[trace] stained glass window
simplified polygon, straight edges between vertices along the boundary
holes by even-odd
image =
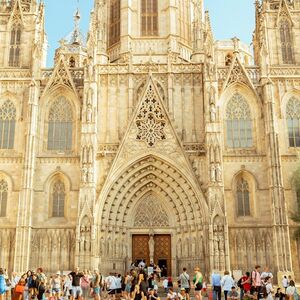
[[[120,6],[120,0],[111,0],[110,7],[110,16],[109,35],[109,46],[111,46],[120,41],[120,13],[121,15]]]
[[[249,185],[247,181],[245,179],[241,178],[237,181],[237,196],[238,212],[238,216],[249,216],[251,215],[250,210],[250,198]]]
[[[280,36],[282,55],[282,60],[284,64],[292,64],[293,62],[292,43],[291,31],[289,22],[287,20],[283,20],[280,24]]]
[[[289,140],[289,146],[292,147],[300,147],[300,100],[297,98],[293,96],[287,103],[286,112],[287,123]]]
[[[230,100],[227,105],[226,112],[227,138],[227,146],[231,148],[248,148],[253,146],[252,133],[252,125],[251,114],[249,106],[246,100],[243,96],[236,92]]]
[[[70,102],[66,98],[62,96],[55,100],[51,106],[49,113],[48,120],[48,150],[59,150],[63,151],[72,149],[72,142],[73,120],[73,115],[72,108]]]
[[[59,180],[53,184],[52,191],[52,217],[64,217],[65,196],[65,187],[63,182]]]
[[[9,66],[12,67],[19,67],[20,65],[20,55],[21,35],[21,28],[19,25],[15,25],[12,29],[11,31],[10,42],[9,61]]]
[[[12,149],[14,146],[15,124],[16,124],[16,109],[13,103],[9,100],[8,100],[4,102],[4,103],[0,108],[0,149]]]
[[[141,8],[141,17],[142,31],[141,29],[142,36],[154,36],[158,35],[158,1],[156,0],[141,0],[142,3]]]

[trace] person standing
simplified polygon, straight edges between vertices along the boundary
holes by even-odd
[[[255,288],[252,290],[255,290],[257,294],[257,300],[259,300],[261,297],[261,287],[262,281],[261,283],[260,266],[258,265],[256,265],[254,270],[251,275],[252,281],[252,286]]]
[[[100,300],[101,286],[102,281],[102,277],[99,273],[98,269],[95,269],[94,272],[93,279],[92,277],[91,288],[92,286],[94,300]]]
[[[4,271],[1,267],[0,269],[0,300],[1,300],[5,297],[2,296],[5,295],[5,294],[7,290],[7,289],[4,273]]]
[[[288,276],[283,276],[282,283],[282,285],[284,289],[284,290],[286,294],[286,290],[289,284],[287,277]]]
[[[213,299],[216,300],[221,300],[221,276],[218,272],[214,271],[213,271],[211,280],[213,293]]]
[[[240,299],[243,299],[244,295],[249,293],[251,288],[251,283],[250,272],[246,272],[245,275],[242,276],[241,281],[241,286]]]
[[[199,267],[197,267],[194,269],[195,273],[193,280],[193,281],[195,288],[195,298],[198,300],[202,300],[201,289],[202,291],[203,283],[203,276],[201,272]]]
[[[267,296],[266,300],[274,300],[272,293],[274,292],[274,290],[272,284],[272,278],[268,276],[265,279],[266,288],[266,292]]]
[[[16,272],[12,272],[11,281],[11,300],[13,299],[14,290],[20,279],[20,275],[19,277],[18,274]]]
[[[288,300],[298,300],[298,295],[297,290],[295,286],[295,283],[292,279],[289,283],[289,285],[286,291],[286,295]]]
[[[225,271],[224,274],[224,275],[221,280],[221,284],[224,294],[224,296],[225,300],[227,300],[227,295],[230,290],[231,292],[231,289],[234,285],[235,284],[233,279],[230,275],[229,271]]]
[[[87,299],[90,287],[90,282],[89,275],[87,271],[88,270],[85,270],[82,277],[81,276],[80,283],[80,288],[81,286],[83,300],[85,300]]]
[[[72,272],[68,274],[72,276],[72,294],[70,299],[73,300],[75,300],[78,296],[78,300],[81,300],[82,295],[82,291],[80,285],[80,279],[84,276],[83,274],[79,272],[79,268],[78,267]]]
[[[178,279],[179,280],[181,289],[184,288],[185,290],[185,296],[187,300],[191,299],[190,298],[189,294],[190,290],[190,280],[189,276],[187,272],[187,270],[184,266],[183,271],[180,275]]]

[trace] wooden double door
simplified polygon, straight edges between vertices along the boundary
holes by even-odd
[[[154,259],[153,263],[156,265],[159,265],[162,270],[163,276],[171,276],[171,235],[163,234],[158,234],[153,236],[154,242]],[[144,234],[139,235],[132,235],[132,262],[138,262],[143,259],[148,266],[150,262],[149,240],[151,236]]]

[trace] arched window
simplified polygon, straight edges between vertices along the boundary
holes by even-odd
[[[141,32],[142,36],[157,36],[158,34],[158,1],[156,0],[142,0],[141,3],[141,26],[142,24]]]
[[[110,12],[109,39],[109,46],[111,46],[120,41],[120,0],[111,0],[110,7]]]
[[[293,62],[292,43],[291,29],[288,20],[282,20],[280,24],[280,36],[281,46],[282,56],[282,60],[284,64],[292,64]]]
[[[250,210],[250,198],[249,185],[247,181],[242,177],[238,179],[237,184],[237,203],[238,211],[237,209],[238,216],[249,216],[251,215]]]
[[[236,92],[230,100],[227,105],[226,112],[227,139],[227,146],[231,148],[249,148],[253,146],[252,133],[252,125],[251,114],[249,106],[246,100],[243,96]]]
[[[72,149],[73,114],[71,105],[69,101],[65,97],[61,96],[53,102],[50,108],[48,119],[48,150],[59,150],[63,151]]]
[[[5,217],[6,215],[7,202],[8,192],[8,185],[6,181],[5,180],[1,180],[0,183],[0,217]]]
[[[20,54],[21,34],[21,29],[20,25],[16,25],[12,28],[11,32],[10,41],[9,61],[9,66],[12,67],[19,67],[20,65]]]
[[[12,149],[14,146],[15,122],[16,124],[16,109],[14,105],[10,100],[6,100],[2,106],[0,108],[0,149]]]
[[[52,217],[64,217],[65,196],[65,187],[64,183],[60,180],[58,180],[53,184],[52,191]]]
[[[300,147],[300,100],[295,97],[293,97],[288,101],[287,105],[286,110],[287,125],[288,127],[289,145],[291,147]]]
[[[180,36],[184,41],[186,43],[190,43],[191,38],[190,37],[191,30],[190,23],[191,18],[190,14],[190,10],[189,1],[184,0],[180,0],[179,3],[179,18],[178,22],[180,34]]]

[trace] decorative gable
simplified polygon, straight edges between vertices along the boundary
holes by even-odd
[[[234,56],[234,57],[226,79],[223,86],[223,91],[230,85],[234,83],[243,83],[247,85],[253,89],[255,92],[255,88],[252,81],[249,76],[246,70],[240,61],[237,55]]]
[[[280,20],[284,18],[288,19],[293,25],[293,21],[291,15],[290,10],[286,2],[286,0],[281,0],[278,11],[277,18],[277,25],[278,25]]]
[[[24,21],[22,9],[20,2],[20,0],[16,0],[14,4],[14,5],[10,18],[8,22],[8,25],[11,26],[13,24],[24,24]]]
[[[59,59],[57,64],[49,80],[45,89],[44,93],[47,91],[52,89],[59,85],[67,87],[71,89],[77,94],[76,88],[73,81],[72,77],[65,62],[64,63],[64,58],[62,55]]]

